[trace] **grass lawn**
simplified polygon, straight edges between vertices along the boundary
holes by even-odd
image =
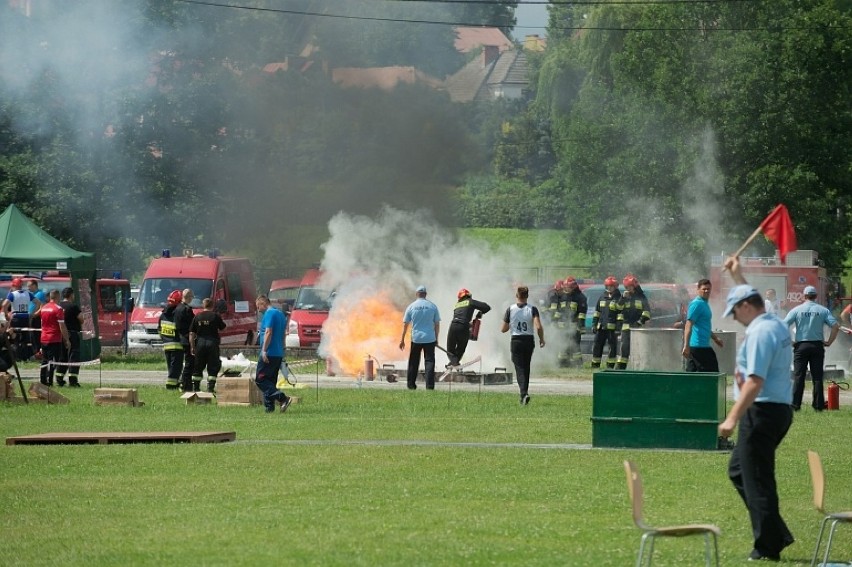
[[[591,444],[591,397],[538,394],[528,407],[518,407],[515,394],[466,392],[347,389],[298,390],[303,399],[286,414],[264,414],[261,408],[185,406],[176,394],[154,387],[139,387],[144,408],[94,407],[91,386],[65,391],[72,404],[61,406],[0,404],[0,427],[3,437],[54,431],[237,431],[237,442],[217,444],[153,444],[89,446],[1,446],[0,451],[0,529],[4,535],[1,565],[504,565],[627,565],[634,564],[640,536],[630,517],[622,460],[636,460],[646,485],[646,519],[653,525],[713,521],[723,529],[720,547],[723,565],[743,564],[752,546],[747,513],[725,477],[727,453],[682,451],[614,450],[546,446],[547,444]],[[821,518],[812,507],[806,452],[811,447],[822,454],[828,480],[827,499],[829,510],[852,509],[852,447],[844,435],[852,429],[852,409],[835,412],[800,411],[778,457],[781,510],[798,541],[783,554],[788,564],[809,562]],[[697,565],[703,562],[702,539],[659,540],[654,565]],[[852,531],[840,527],[834,546],[836,560],[852,560]]]

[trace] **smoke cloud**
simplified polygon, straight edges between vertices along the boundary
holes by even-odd
[[[511,247],[493,251],[479,243],[465,239],[439,224],[426,210],[413,212],[385,207],[373,217],[337,213],[329,224],[330,239],[323,246],[324,286],[338,290],[327,327],[335,327],[337,320],[359,316],[359,311],[352,308],[366,298],[383,297],[396,308],[396,318],[388,328],[383,323],[370,338],[359,345],[361,355],[372,354],[382,363],[395,363],[397,368],[404,368],[409,353],[398,348],[402,327],[402,312],[415,298],[416,286],[425,285],[428,291],[427,299],[435,303],[441,314],[441,334],[438,344],[446,347],[446,335],[459,289],[463,287],[471,291],[474,298],[489,304],[493,309],[483,317],[478,341],[470,342],[462,363],[479,355],[482,359],[481,372],[492,372],[495,367],[504,367],[513,372],[509,351],[509,334],[500,333],[503,315],[514,299],[515,287],[532,283],[514,279],[518,272],[510,267],[525,265],[522,256]],[[556,366],[558,353],[568,344],[565,338],[546,328],[546,348],[536,351],[533,360],[533,373],[542,368]],[[333,352],[332,341],[346,339],[326,332],[319,352],[325,356]],[[439,371],[449,360],[440,349],[436,356]],[[480,371],[479,365],[473,365],[470,370]]]

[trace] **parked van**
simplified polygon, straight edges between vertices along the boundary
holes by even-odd
[[[130,281],[123,279],[102,278],[95,281],[95,296],[97,303],[97,314],[99,338],[102,346],[119,346],[124,344],[124,339],[129,323],[129,304],[127,300],[130,296]],[[71,285],[70,278],[61,278],[49,276],[44,278],[43,284],[39,286],[46,290],[57,289],[61,290]]]
[[[268,297],[272,306],[286,313],[290,311],[296,300],[301,283],[301,279],[279,279],[271,281]]]
[[[192,289],[194,296],[191,305],[196,313],[200,311],[203,298],[212,298],[227,326],[221,334],[222,344],[253,344],[257,323],[255,282],[250,262],[244,258],[222,257],[211,255],[193,255],[173,258],[166,256],[154,259],[147,269],[132,313],[130,329],[128,336],[131,346],[160,344],[161,340],[157,328],[160,315],[165,306],[169,293],[175,290]]]
[[[332,290],[322,289],[319,285],[322,274],[318,269],[310,269],[303,276],[298,293],[291,311],[288,326],[288,333],[285,340],[286,347],[297,348],[318,348],[322,335],[322,327],[329,315],[334,294]]]

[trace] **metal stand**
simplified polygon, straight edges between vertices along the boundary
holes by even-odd
[[[25,403],[29,403],[25,389],[22,381],[20,372],[17,363],[13,345],[11,345],[11,338],[7,335],[4,343],[4,347],[9,355],[11,362],[15,372],[15,375],[19,384],[20,390]]]

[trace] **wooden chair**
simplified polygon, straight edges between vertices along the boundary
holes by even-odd
[[[710,524],[694,524],[655,528],[644,523],[643,516],[643,491],[641,478],[634,463],[630,461],[624,461],[624,466],[632,508],[633,519],[635,524],[643,533],[636,565],[641,567],[645,559],[645,547],[646,541],[650,540],[647,556],[647,564],[651,566],[655,537],[682,537],[696,535],[703,535],[705,542],[705,561],[707,566],[711,566],[711,550],[710,543],[712,539],[716,567],[719,567],[719,558],[717,538],[721,535],[721,531],[717,526]]]
[[[822,563],[827,565],[835,529],[839,523],[852,523],[852,511],[833,513],[826,513],[824,507],[824,496],[825,482],[823,469],[820,456],[816,452],[808,450],[808,458],[813,488],[813,498],[814,504],[817,510],[824,515],[821,525],[816,545],[812,559],[811,566],[816,566],[820,547],[826,524],[831,520],[831,526],[828,537],[827,545]]]

